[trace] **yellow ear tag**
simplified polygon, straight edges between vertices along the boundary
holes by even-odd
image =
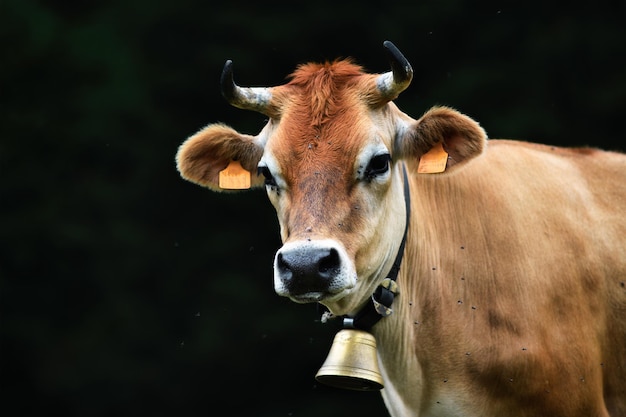
[[[231,161],[229,165],[223,170],[219,172],[219,187],[223,189],[249,189],[251,186],[250,172],[244,169],[241,165],[239,161]]]
[[[417,173],[439,173],[444,171],[446,167],[448,157],[448,153],[443,149],[442,143],[439,143],[432,148],[420,158]]]

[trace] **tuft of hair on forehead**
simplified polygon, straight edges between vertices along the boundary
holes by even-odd
[[[307,113],[311,116],[311,124],[319,127],[339,110],[346,92],[346,87],[355,86],[365,73],[360,65],[355,64],[350,57],[322,63],[311,62],[299,65],[289,77],[288,87],[294,87],[299,90],[299,95],[307,109]]]
[[[353,62],[352,58],[344,58],[342,59],[336,59],[332,61],[327,61],[323,63],[312,62],[300,64],[292,74],[288,77],[291,81],[290,84],[302,86],[310,84],[311,80],[317,79],[320,77],[331,77],[338,80],[342,80],[364,74],[363,67]]]

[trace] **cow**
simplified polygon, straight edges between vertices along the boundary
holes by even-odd
[[[222,94],[231,105],[266,115],[268,122],[257,135],[242,134],[223,123],[211,123],[183,141],[176,153],[176,166],[182,178],[214,191],[229,192],[264,186],[277,215],[282,243],[273,260],[274,291],[298,303],[320,303],[327,317],[341,317],[374,334],[383,382],[382,399],[391,416],[585,416],[626,416],[626,154],[589,147],[560,147],[517,140],[490,139],[479,123],[453,107],[435,105],[416,120],[403,112],[393,102],[414,78],[411,64],[391,41],[383,42],[392,68],[384,73],[368,73],[351,58],[300,64],[285,83],[274,87],[243,87],[234,82],[232,61],[226,61],[221,78]],[[390,297],[380,301],[381,287]]]

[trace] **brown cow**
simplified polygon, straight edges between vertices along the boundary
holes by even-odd
[[[223,124],[210,124],[182,144],[177,155],[177,166],[183,178],[215,190],[264,186],[277,213],[284,245],[276,254],[274,266],[275,292],[299,303],[320,302],[335,316],[353,317],[355,327],[368,329],[376,336],[381,372],[385,380],[382,395],[391,416],[626,416],[626,155],[594,149],[569,149],[509,140],[489,140],[477,122],[453,109],[436,106],[416,120],[400,111],[392,101],[411,83],[412,67],[392,43],[384,42],[392,63],[392,72],[370,75],[349,60],[301,65],[286,84],[269,88],[242,88],[233,82],[231,61],[227,61],[222,78],[223,94],[232,105],[266,114],[270,120],[257,136],[242,134]],[[404,254],[396,280],[399,291],[388,317],[372,317],[371,301],[390,271],[397,273],[396,253]],[[240,167],[263,174],[249,179]],[[408,173],[408,190],[403,183],[403,169]]]

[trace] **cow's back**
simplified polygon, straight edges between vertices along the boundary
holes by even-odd
[[[587,149],[572,150],[520,142],[491,140],[484,154],[452,174],[414,176],[412,203],[414,207],[409,245],[412,272],[400,278],[407,280],[411,319],[416,325],[417,354],[423,358],[439,358],[428,363],[425,391],[434,399],[456,384],[478,395],[487,391],[494,402],[489,409],[505,413],[525,399],[530,402],[529,415],[557,415],[561,413],[594,415],[602,411],[592,407],[603,394],[608,410],[615,415],[626,415],[626,287],[626,155]],[[463,375],[455,381],[455,372],[461,369]]]

